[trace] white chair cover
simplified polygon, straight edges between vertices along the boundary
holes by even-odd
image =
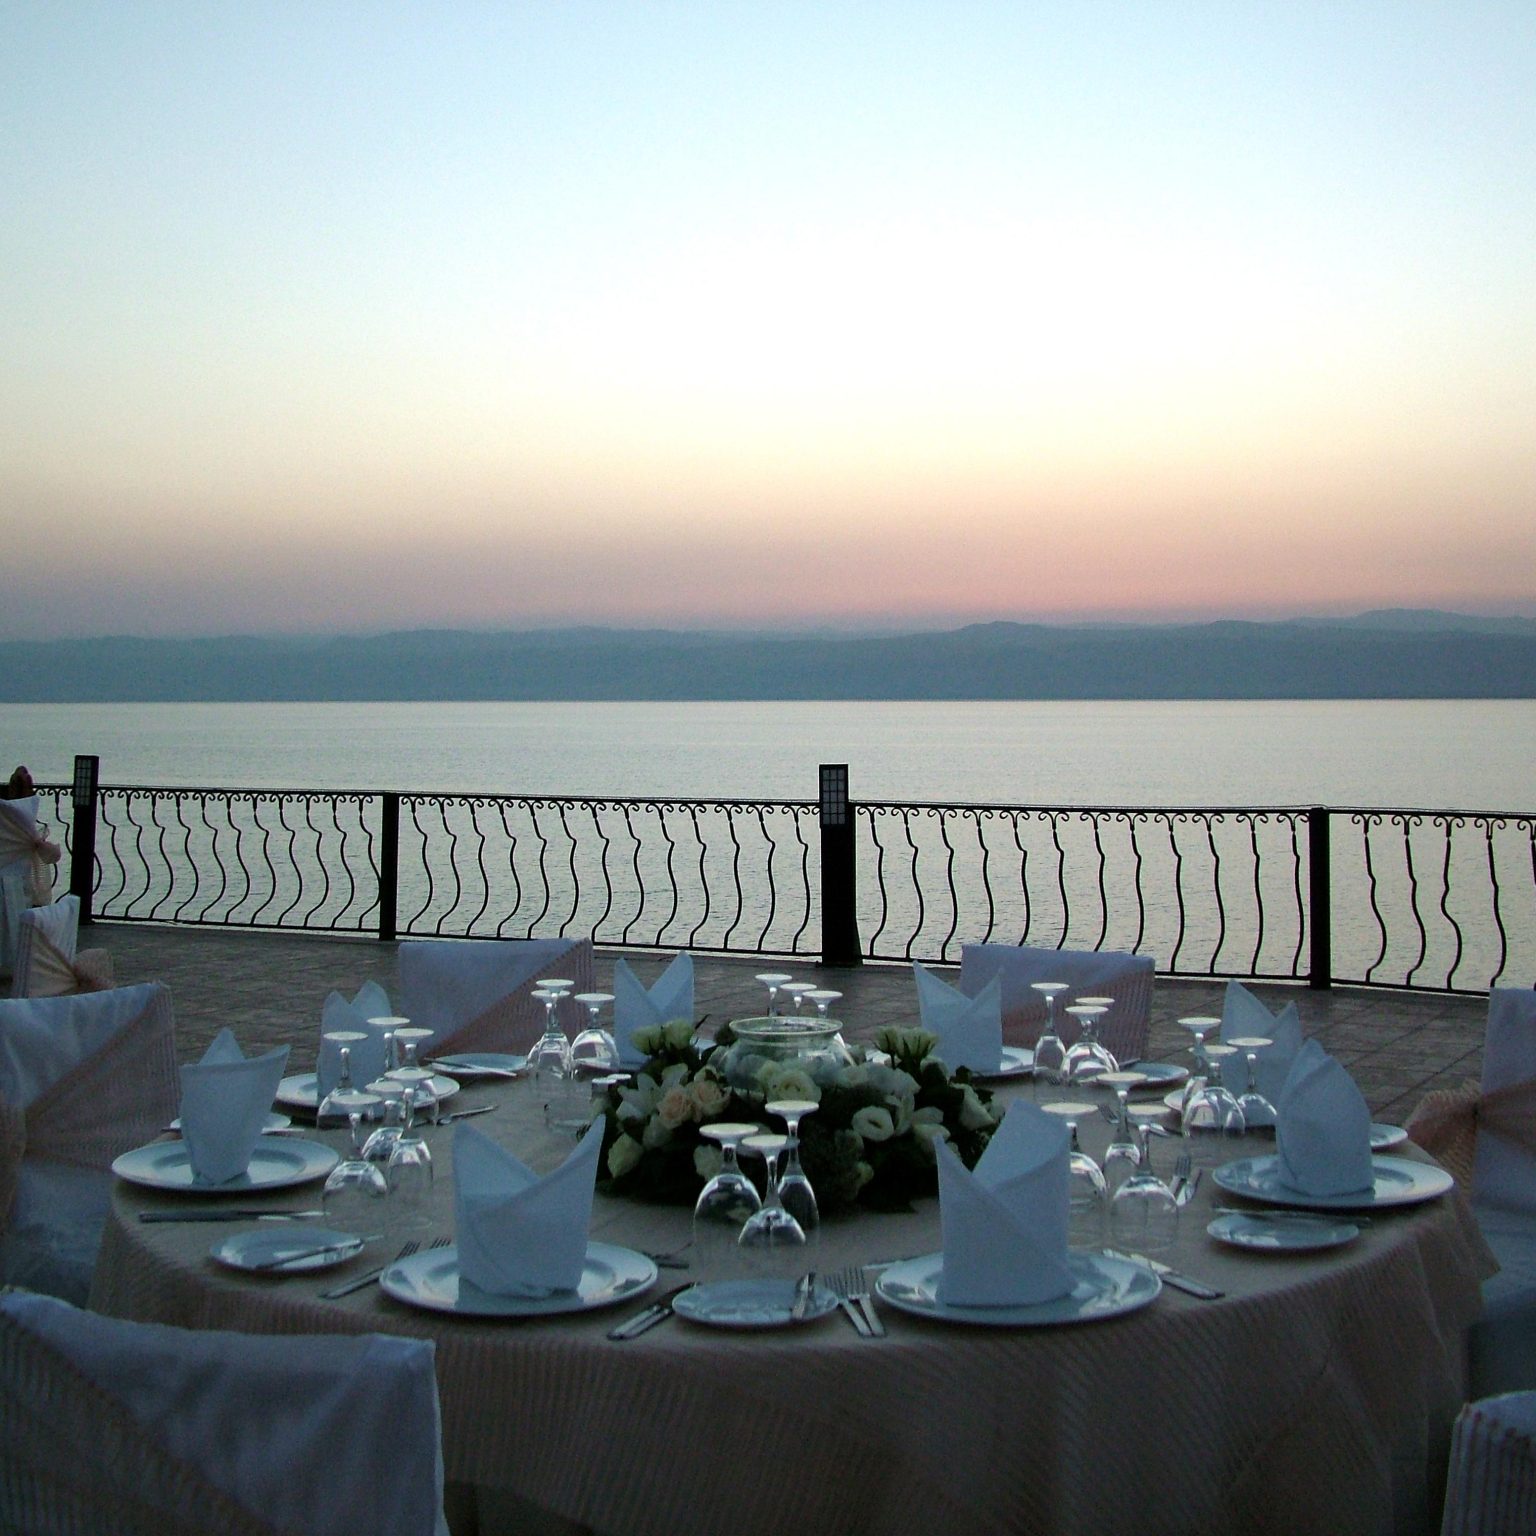
[[[112,985],[111,956],[102,948],[78,952],[79,899],[71,893],[54,902],[21,912],[11,994],[15,998],[62,996],[77,992],[104,990]]]
[[[107,1532],[144,1536],[357,1536],[445,1536],[441,1437],[433,1342],[389,1336],[263,1336],[126,1322],[76,1310],[52,1298],[16,1293],[0,1297],[0,1529],[52,1536]]]
[[[1536,1531],[1536,1390],[1496,1396],[1467,1404],[1455,1422],[1441,1536],[1529,1536]]]
[[[14,800],[0,800],[0,975],[10,974],[14,961],[20,915],[28,908],[51,901],[54,867],[62,857],[59,846],[44,836],[38,825],[38,796]]]
[[[435,1035],[419,1053],[422,1058],[459,1052],[526,1052],[544,1031],[544,1005],[531,996],[538,980],[555,975],[573,981],[573,992],[596,990],[593,947],[589,939],[403,941],[398,954],[400,1012],[416,1027],[431,1028]],[[560,1015],[569,1035],[579,1030],[586,1017],[583,1008],[567,999]]]
[[[162,984],[150,984],[61,998],[0,1001],[0,1280],[83,1302],[88,1293],[110,1195],[110,1163],[119,1155],[151,1140],[175,1114],[178,1100],[174,1025],[170,994]]]
[[[963,945],[960,990],[973,997],[995,976],[1001,977],[1003,1038],[1006,1045],[1033,1046],[1046,1019],[1046,1002],[1030,985],[1035,982],[1065,981],[1069,990],[1056,996],[1058,1032],[1069,1042],[1075,1037],[1075,1022],[1061,1011],[1078,996],[1108,996],[1116,1001],[1099,1022],[1097,1037],[1121,1063],[1138,1059],[1144,1054],[1149,1030],[1154,963],[1151,958],[1118,951],[1071,951],[996,944]]]

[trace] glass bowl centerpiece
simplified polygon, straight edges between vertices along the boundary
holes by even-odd
[[[785,1070],[799,1070],[813,1083],[826,1083],[842,1068],[853,1064],[853,1057],[842,1039],[840,1022],[823,1018],[798,1018],[791,1016],[761,1016],[732,1021],[730,1025],[731,1043],[723,1049],[718,1067],[726,1081],[736,1093],[761,1098],[768,1079],[781,1079]]]

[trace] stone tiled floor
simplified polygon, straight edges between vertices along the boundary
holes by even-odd
[[[120,983],[162,979],[172,990],[182,1059],[196,1059],[220,1027],[231,1026],[246,1050],[288,1043],[293,1071],[312,1067],[322,1001],[333,988],[350,996],[365,979],[375,979],[395,996],[397,946],[368,939],[99,922],[82,935],[82,946],[107,946]],[[1253,989],[1275,1008],[1296,1000],[1304,1029],[1351,1069],[1378,1120],[1402,1123],[1428,1088],[1455,1085],[1480,1073],[1486,999],[1355,988],[1320,992],[1297,986],[1261,985]],[[806,963],[696,956],[696,1008],[715,1021],[761,1013],[767,994],[753,976],[763,970],[784,970],[845,994],[837,1009],[851,1035],[864,1036],[884,1024],[916,1024],[917,1004],[909,967],[882,965],[830,970]],[[1189,1037],[1174,1021],[1185,1014],[1220,1012],[1222,984],[1158,979],[1154,992],[1150,1057],[1183,1060]],[[630,957],[645,980],[659,972],[667,957],[644,955]],[[598,953],[599,985],[607,985],[614,955]]]

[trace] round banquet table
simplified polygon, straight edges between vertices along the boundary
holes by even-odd
[[[385,1204],[383,1239],[343,1268],[278,1278],[244,1275],[213,1263],[208,1249],[241,1225],[138,1222],[139,1210],[175,1208],[184,1197],[118,1183],[104,1238],[91,1305],[109,1315],[185,1326],[279,1333],[390,1332],[435,1339],[450,1520],[455,1530],[587,1530],[613,1536],[816,1533],[929,1536],[933,1531],[1076,1533],[1254,1532],[1409,1533],[1437,1531],[1451,1424],[1464,1396],[1464,1329],[1477,1313],[1486,1254],[1460,1195],[1377,1214],[1350,1246],[1309,1255],[1248,1255],[1207,1237],[1214,1183],[1204,1178],[1167,1260],[1227,1293],[1208,1302],[1169,1289],[1136,1314],[1073,1326],[1026,1329],[956,1326],[880,1307],[888,1338],[861,1339],[840,1312],[797,1328],[747,1333],[699,1328],[674,1317],[634,1341],[610,1342],[606,1331],[646,1302],[555,1319],[472,1320],[409,1308],[372,1286],[333,1301],[319,1292],[396,1254],[404,1238],[452,1234],[452,1128],[427,1131],[438,1170],[428,1221],[411,1224]],[[826,1219],[812,1263],[820,1270],[933,1252],[941,1246],[936,1200],[911,1213]],[[467,1087],[450,1107],[495,1101],[498,1110],[470,1121],[541,1170],[556,1166],[572,1143],[545,1130],[529,1084]],[[637,1249],[667,1252],[689,1240],[690,1214],[597,1195],[591,1236]],[[318,1184],[259,1199],[274,1210],[318,1206]],[[698,1268],[662,1271],[655,1289],[710,1275]],[[1197,1165],[1216,1166],[1235,1149],[1196,1144]],[[1083,1125],[1088,1150],[1104,1126]]]

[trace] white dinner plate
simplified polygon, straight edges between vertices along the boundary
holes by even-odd
[[[1220,1241],[1244,1249],[1274,1252],[1304,1252],[1341,1246],[1359,1237],[1360,1227],[1345,1218],[1314,1217],[1295,1215],[1272,1216],[1261,1211],[1250,1214],[1225,1214],[1214,1219],[1207,1225],[1207,1233]]]
[[[971,1069],[972,1080],[982,1081],[1001,1080],[1031,1073],[1033,1068],[1034,1054],[1032,1049],[1008,1046],[1003,1046],[1001,1052],[1001,1061],[995,1069],[987,1070]]]
[[[268,1138],[257,1143],[245,1174],[224,1183],[210,1184],[197,1179],[193,1173],[187,1144],[182,1140],[153,1143],[122,1154],[111,1164],[112,1172],[127,1182],[155,1189],[202,1194],[240,1194],[299,1185],[325,1177],[339,1160],[337,1152],[328,1146],[297,1138]]]
[[[503,1078],[522,1071],[527,1065],[527,1058],[523,1055],[492,1053],[458,1053],[445,1058],[433,1058],[429,1064],[433,1068],[454,1078],[467,1081],[489,1077]]]
[[[1143,1074],[1147,1080],[1131,1089],[1132,1093],[1154,1091],[1187,1082],[1190,1069],[1176,1063],[1137,1061],[1122,1070]],[[1176,1101],[1179,1095],[1173,1095]],[[1090,1084],[1095,1080],[1089,1079]]]
[[[330,1229],[297,1226],[280,1230],[270,1228],[234,1234],[213,1245],[209,1255],[219,1263],[240,1270],[276,1275],[307,1273],[331,1268],[347,1262],[364,1247],[363,1237]]]
[[[311,1072],[283,1078],[280,1082],[274,1098],[277,1103],[293,1109],[314,1113],[317,1108],[317,1075]],[[460,1085],[450,1077],[435,1074],[430,1080],[430,1086],[440,1101],[451,1097],[460,1091]]]
[[[791,1315],[797,1284],[793,1280],[748,1279],[704,1283],[679,1293],[671,1304],[676,1315],[692,1323],[729,1329],[750,1330],[790,1326],[819,1319],[837,1308],[837,1297],[821,1285],[814,1286],[803,1317],[795,1320]]]
[[[426,1250],[388,1266],[378,1282],[385,1293],[406,1304],[427,1310],[486,1317],[529,1317],[561,1314],[610,1306],[642,1292],[653,1283],[658,1273],[656,1264],[640,1252],[609,1244],[589,1241],[582,1275],[575,1290],[530,1297],[491,1294],[460,1279],[456,1247]]]
[[[1374,1183],[1371,1191],[1329,1196],[1311,1195],[1289,1189],[1281,1183],[1277,1155],[1239,1159],[1214,1170],[1213,1179],[1222,1190],[1274,1205],[1316,1210],[1346,1210],[1414,1204],[1434,1199],[1452,1189],[1454,1181],[1450,1173],[1436,1165],[1380,1154],[1373,1156]]]
[[[273,1112],[268,1114],[262,1128],[262,1134],[270,1134],[290,1128],[292,1124],[290,1116]],[[179,1117],[170,1122],[167,1129],[173,1132],[180,1133],[181,1129],[181,1122]]]
[[[943,1253],[930,1254],[890,1266],[878,1278],[876,1288],[881,1298],[903,1311],[937,1320],[987,1326],[1049,1326],[1095,1321],[1136,1310],[1152,1302],[1161,1290],[1161,1280],[1146,1266],[1074,1249],[1067,1257],[1075,1278],[1074,1289],[1065,1296],[1041,1303],[1013,1306],[957,1306],[940,1301],[937,1293],[943,1265]]]

